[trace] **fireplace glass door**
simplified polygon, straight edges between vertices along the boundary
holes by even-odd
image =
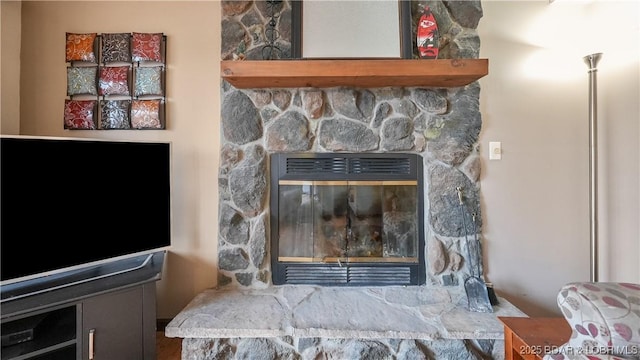
[[[424,215],[423,204],[424,199],[422,159],[418,154],[384,153],[272,153],[270,164],[270,232],[272,276],[273,284],[308,284],[333,286],[404,285],[421,285],[426,281],[423,219]]]
[[[279,193],[278,210],[278,261],[293,263],[332,263],[336,264],[349,263],[418,263],[419,224],[418,219],[418,183],[414,180],[358,181],[326,181],[280,180],[278,188]]]

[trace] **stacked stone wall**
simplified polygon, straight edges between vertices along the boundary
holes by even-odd
[[[269,154],[276,152],[407,152],[420,154],[424,161],[427,210],[424,221],[427,226],[427,254],[430,284],[457,285],[465,275],[462,264],[469,244],[475,242],[475,234],[481,228],[479,208],[479,160],[477,144],[481,123],[478,99],[480,89],[477,83],[454,89],[398,88],[358,89],[350,88],[312,89],[239,90],[225,83],[223,87],[222,126],[223,145],[220,172],[220,227],[219,250],[220,284],[262,287],[270,284],[269,252],[268,165]],[[456,187],[463,188],[465,207],[459,205]],[[474,212],[478,223],[474,227],[472,220]]]

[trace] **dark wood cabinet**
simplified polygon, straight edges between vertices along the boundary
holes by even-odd
[[[156,328],[156,293],[155,282],[159,280],[164,254],[144,266],[137,270],[14,300],[4,302],[1,321],[2,347],[0,353],[1,360],[54,360],[58,359],[121,360],[156,360],[155,338]]]
[[[144,324],[145,290],[151,286],[139,286],[129,290],[107,294],[87,299],[82,304],[82,359],[120,359],[124,360],[155,359],[155,354],[146,354],[144,347],[144,339],[145,331]],[[155,328],[150,331],[155,335]]]
[[[77,323],[79,307],[75,304],[61,307],[56,307],[42,311],[28,314],[2,323],[2,343],[1,356],[2,360],[9,359],[55,359],[65,357],[69,359],[69,354],[77,354],[80,347],[78,343]]]

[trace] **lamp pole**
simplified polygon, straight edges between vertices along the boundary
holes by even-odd
[[[589,178],[590,196],[589,200],[590,222],[590,279],[593,283],[598,281],[598,198],[597,189],[598,171],[597,167],[598,163],[597,154],[597,88],[597,65],[601,58],[602,53],[595,53],[583,57],[584,61],[588,65],[589,83],[589,151],[590,155],[589,160]]]

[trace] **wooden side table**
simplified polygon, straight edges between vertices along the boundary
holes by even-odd
[[[541,360],[545,354],[555,350],[570,339],[571,329],[565,318],[539,318],[517,317],[497,317],[504,325],[505,347],[505,360]]]

